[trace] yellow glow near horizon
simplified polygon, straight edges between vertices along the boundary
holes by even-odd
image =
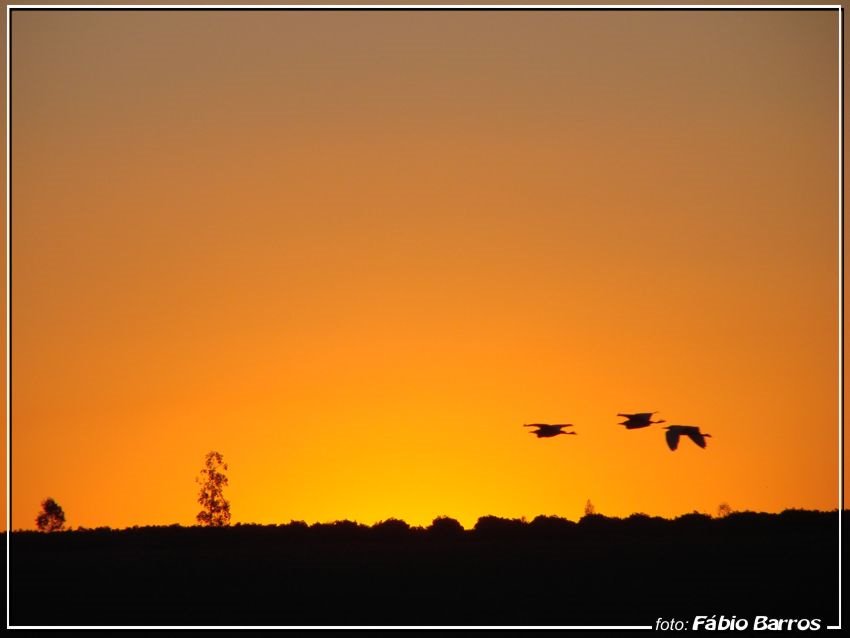
[[[218,449],[228,462],[233,523],[401,519],[418,526],[446,514],[471,527],[480,515],[579,517],[588,498],[606,515],[712,513],[725,501],[735,509],[836,508],[837,499],[837,51],[835,12],[817,11],[511,11],[178,12],[16,11],[12,18],[13,198],[13,528],[32,528],[42,498],[55,497],[75,527],[194,523],[198,475],[206,452]],[[695,424],[713,435],[704,451],[685,441],[671,454],[658,427],[625,432],[616,413],[655,410],[669,423]],[[537,440],[521,425],[534,421],[574,423],[579,436]]]

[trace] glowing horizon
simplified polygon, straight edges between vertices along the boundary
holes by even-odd
[[[228,463],[233,523],[264,523],[403,520],[416,527],[448,515],[470,528],[480,516],[580,518],[588,498],[605,516],[714,514],[721,502],[741,511],[838,508],[837,225],[837,11],[428,11],[301,12],[16,11],[12,21],[13,195],[13,529],[32,529],[42,499],[54,497],[73,527],[193,524],[198,508],[196,478],[206,452],[217,449]],[[674,453],[665,446],[663,426],[693,424],[712,435],[705,450],[684,439]],[[574,423],[577,435],[538,440],[523,423]],[[647,411],[667,423],[627,432],[617,413]]]

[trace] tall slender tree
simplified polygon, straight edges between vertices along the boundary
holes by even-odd
[[[230,503],[223,497],[223,488],[228,485],[228,478],[224,473],[228,468],[221,453],[212,450],[205,456],[205,463],[200,475],[196,480],[201,486],[198,501],[203,508],[196,516],[198,523],[205,526],[228,526],[231,518]]]

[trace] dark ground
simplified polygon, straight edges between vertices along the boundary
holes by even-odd
[[[410,529],[400,521],[391,521],[369,528],[345,522],[325,525],[237,526],[225,528],[146,527],[119,531],[97,530],[52,533],[12,532],[9,600],[12,625],[428,625],[654,625],[658,617],[692,621],[696,614],[753,619],[757,614],[778,618],[820,618],[822,627],[838,622],[838,514],[790,510],[779,514],[736,513],[720,520],[693,513],[672,521],[637,515],[624,520],[592,515],[576,523],[562,519],[538,517],[531,524],[484,516],[473,531],[462,532],[450,526]]]

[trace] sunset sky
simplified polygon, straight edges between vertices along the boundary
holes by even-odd
[[[32,528],[43,498],[60,502],[72,527],[195,524],[199,473],[206,452],[217,449],[228,463],[233,522],[277,523],[401,518],[416,526],[446,514],[470,528],[480,515],[580,517],[588,498],[605,515],[714,513],[723,501],[735,510],[834,509],[838,501],[838,27],[836,11],[16,11],[12,18],[12,529]],[[696,424],[712,435],[704,451],[685,439],[674,454],[666,447],[661,426],[626,432],[617,412],[655,411],[670,424]],[[524,422],[574,423],[578,435],[537,440]]]

